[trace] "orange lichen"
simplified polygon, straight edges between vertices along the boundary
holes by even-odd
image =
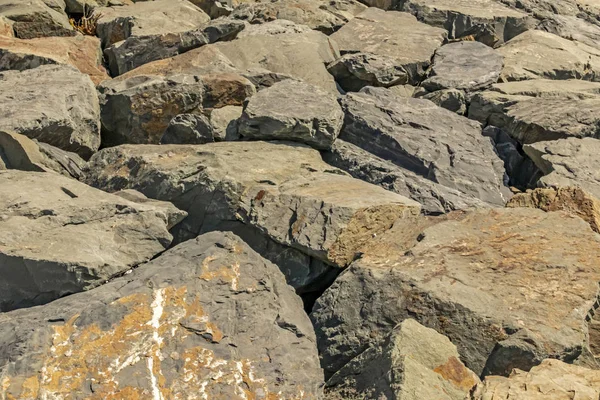
[[[434,371],[458,388],[468,391],[477,383],[472,372],[465,367],[456,357],[450,357],[446,363],[435,368]]]

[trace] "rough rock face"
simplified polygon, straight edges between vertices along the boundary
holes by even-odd
[[[217,141],[230,141],[239,139],[238,126],[238,120],[241,116],[244,108],[237,106],[225,106],[214,110],[211,112],[210,119],[213,135]]]
[[[83,73],[89,75],[93,82],[97,84],[109,78],[102,64],[102,56],[99,39],[88,36],[75,36],[73,37],[51,37],[26,40],[5,38],[0,37],[0,70],[25,70],[48,64],[65,64],[73,66]]]
[[[462,364],[455,346],[444,336],[431,329],[424,327],[412,319],[407,319],[394,328],[384,343],[380,346],[371,347],[352,360],[328,380],[327,385],[328,399],[337,396],[341,399],[356,398],[418,400],[429,399],[452,400],[464,400],[468,395],[470,390],[479,380],[476,375]]]
[[[86,159],[100,147],[100,112],[96,90],[90,78],[71,67],[62,65],[49,65],[23,71],[8,71],[0,73],[0,129],[14,131],[65,150],[75,152]]]
[[[502,72],[501,79],[507,81],[514,81],[539,78],[556,79],[581,79],[595,81],[600,81],[600,50],[579,42],[565,39],[551,33],[535,30],[530,30],[514,38],[498,49],[498,52],[504,56],[505,66]]]
[[[428,78],[421,84],[424,88],[430,91],[445,89],[458,89],[468,91],[479,90],[488,87],[497,82],[503,65],[503,59],[500,53],[479,42],[458,42],[443,46],[436,51]]]
[[[171,120],[164,134],[160,140],[160,144],[201,144],[214,142],[215,139],[209,118],[201,114],[179,114]]]
[[[0,283],[0,311],[45,303],[65,295],[90,288],[109,278],[151,258],[168,247],[172,238],[167,229],[170,216],[161,208],[133,203],[124,199],[89,187],[72,179],[56,174],[10,170],[0,172],[0,213],[2,220],[0,227],[0,268],[3,279]],[[180,219],[184,218],[185,213],[179,212]]]
[[[514,367],[527,370],[547,358],[594,363],[590,358],[589,343],[600,343],[598,333],[589,333],[585,322],[598,306],[598,282],[600,278],[600,237],[582,220],[564,212],[547,212],[527,208],[476,210],[464,215],[451,216],[447,222],[425,221],[408,231],[406,225],[396,227],[373,241],[365,254],[342,274],[317,302],[312,312],[323,366],[329,377],[372,344],[381,343],[397,323],[410,317],[446,336],[457,346],[462,361],[477,374],[508,375]]]
[[[212,399],[283,398],[320,398],[323,378],[314,345],[315,337],[300,300],[286,284],[283,277],[274,265],[262,258],[233,234],[211,233],[180,245],[125,276],[84,294],[73,295],[42,307],[0,314],[0,340],[4,349],[0,357],[0,372],[5,393],[15,398],[60,397],[70,396],[77,399],[136,398],[188,398],[192,393]]]
[[[401,97],[384,88],[372,88],[362,93],[352,93],[345,96],[342,101],[342,106],[346,115],[344,126],[339,137],[403,168],[439,184],[492,204],[503,205],[510,195],[504,185],[504,169],[501,161],[495,153],[490,140],[482,136],[480,125],[441,108],[427,100]]]
[[[336,97],[317,87],[300,81],[290,80],[284,80],[256,94],[246,102],[242,115],[238,122],[238,132],[243,136],[250,139],[267,140],[286,140],[295,141],[307,144],[317,149],[329,149],[336,139],[342,127],[344,115]]]
[[[75,34],[75,32],[69,23],[68,18],[64,11],[49,7],[41,0],[0,0],[0,17],[3,17],[10,21],[15,36],[22,39],[28,39],[49,36],[70,36]]]
[[[547,359],[543,361],[540,365],[532,368],[530,372],[516,370],[507,378],[503,377],[491,376],[478,386],[472,397],[473,400],[492,400],[496,399],[517,400],[558,400],[587,399],[592,400],[600,397],[600,371],[592,370],[578,366],[570,365],[558,360]]]
[[[445,40],[446,34],[444,30],[426,25],[417,21],[416,18],[406,13],[391,11],[386,12],[376,8],[369,8],[358,15],[330,37],[337,43],[342,54],[361,52],[394,58],[396,66],[401,67],[405,76],[404,81],[398,83],[417,83],[430,63],[433,53]],[[389,69],[388,62],[380,66],[384,71]]]
[[[183,240],[213,229],[224,222],[239,221],[255,227],[278,243],[298,249],[311,256],[335,265],[344,266],[351,262],[361,248],[372,236],[389,228],[397,218],[415,216],[420,210],[418,203],[396,194],[352,178],[323,162],[318,152],[302,145],[262,142],[226,142],[192,146],[121,146],[100,151],[90,160],[87,183],[108,191],[133,188],[152,198],[169,201],[191,214],[180,226],[176,239]]]
[[[564,187],[573,186],[581,188],[600,198],[600,173],[598,169],[598,162],[597,153],[600,146],[600,141],[592,138],[577,139],[570,138],[554,141],[540,142],[524,146],[524,151],[536,164],[545,175],[538,182],[539,187]]]
[[[0,37],[9,38],[14,38],[14,31],[12,26],[12,22],[6,18],[2,16],[0,16]]]

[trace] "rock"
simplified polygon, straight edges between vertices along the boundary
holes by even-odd
[[[29,39],[48,36],[71,36],[76,33],[70,24],[67,15],[63,12],[49,7],[41,0],[0,0],[0,17],[4,17],[10,21],[15,37],[23,39]]]
[[[199,145],[123,146],[101,150],[88,164],[87,183],[110,192],[130,188],[135,189],[154,199],[169,201],[190,213],[190,217],[180,224],[174,234],[178,242],[215,229],[225,222],[238,221],[255,227],[272,240],[334,265],[345,266],[359,253],[362,245],[371,237],[387,229],[399,218],[410,218],[421,211],[418,203],[396,194],[352,178],[323,162],[318,151],[294,143],[244,142],[228,142]]]
[[[376,8],[369,8],[358,15],[330,37],[337,43],[342,54],[360,52],[393,58],[396,66],[402,69],[406,77],[405,81],[397,83],[418,83],[429,65],[434,52],[445,41],[446,33],[443,29],[431,27],[421,23],[409,14],[392,11],[386,12]],[[380,74],[386,74],[390,67],[388,61],[379,66],[384,69]],[[372,65],[374,69],[378,65]]]
[[[433,91],[447,89],[458,89],[468,91],[473,91],[486,88],[497,82],[503,66],[503,59],[500,53],[479,42],[464,42],[449,43],[436,51],[428,78],[421,84],[426,90]]]
[[[13,30],[12,22],[6,18],[2,16],[0,16],[0,37],[13,38],[14,36],[14,28]]]
[[[316,303],[311,315],[316,330],[323,367],[329,377],[372,344],[381,343],[396,325],[409,317],[447,336],[457,348],[463,362],[478,375],[508,375],[513,368],[528,370],[547,358],[583,363],[590,360],[588,343],[600,343],[600,336],[593,333],[588,342],[588,329],[585,322],[597,307],[598,282],[600,277],[600,237],[581,219],[562,212],[548,212],[526,208],[505,208],[473,211],[448,217],[446,222],[424,221],[409,228],[405,224],[396,226],[373,241],[361,258],[344,271]]]
[[[523,146],[523,150],[533,161],[544,174],[537,183],[539,187],[565,187],[572,186],[581,188],[600,198],[600,175],[597,167],[598,163],[597,152],[600,146],[600,141],[592,138],[577,139],[571,138],[554,141],[545,141]]]
[[[193,4],[199,7],[212,19],[214,19],[230,15],[233,10],[232,5],[233,1],[206,0],[190,0]]]
[[[42,304],[68,294],[88,289],[147,260],[166,249],[171,242],[172,237],[167,230],[168,215],[162,207],[137,204],[90,187],[76,181],[57,174],[10,170],[0,172],[0,213],[2,220],[0,227],[0,255],[3,279],[0,285],[0,311]]]
[[[160,210],[167,216],[167,228],[169,230],[182,221],[187,216],[187,212],[177,209],[172,203],[150,199],[138,191],[130,189],[126,189],[118,192],[115,192],[114,195],[121,197],[129,201],[140,204],[148,204]]]
[[[186,0],[156,0],[138,2],[132,5],[121,7],[109,7],[96,9],[97,13],[101,15],[97,23],[96,33],[100,37],[105,48],[134,36],[140,37],[152,35],[173,34],[194,30],[209,21],[210,17],[199,8]]]
[[[512,39],[499,48],[498,52],[504,57],[505,65],[500,78],[505,81],[515,81],[540,78],[553,79],[579,79],[595,81],[600,81],[600,50],[575,41],[564,39],[551,33],[535,30],[530,30]]]
[[[334,77],[343,90],[348,91],[358,91],[366,86],[387,87],[404,84],[408,81],[409,77],[403,67],[399,66],[394,58],[387,56],[361,52],[346,54],[327,66],[328,70]]]
[[[409,198],[421,204],[423,212],[427,214],[441,214],[456,210],[463,210],[474,207],[485,208],[487,204],[476,198],[468,196],[458,191],[433,182],[408,170],[399,167],[366,151],[355,145],[338,139],[329,151],[322,154],[325,162],[348,172],[354,177],[379,186]]]
[[[77,153],[83,158],[87,158],[100,147],[100,112],[96,90],[90,78],[70,66],[58,65],[49,65],[23,71],[8,71],[0,73],[0,125],[0,130],[13,131],[52,145],[61,149]]]
[[[582,189],[574,187],[566,187],[564,188],[540,188],[533,190],[529,190],[525,193],[519,193],[512,197],[506,206],[512,208],[521,207],[538,208],[544,211],[556,211],[563,210],[579,217],[586,221],[594,231],[600,233],[600,200]]]
[[[25,40],[5,38],[0,37],[0,70],[23,70],[35,68],[41,65],[52,64],[64,64],[73,66],[83,73],[89,75],[95,85],[109,78],[102,64],[102,56],[99,39],[89,36],[80,35],[71,37],[48,37]]]
[[[582,19],[574,16],[552,14],[547,16],[537,25],[536,29],[552,33],[566,39],[576,41],[598,49],[600,49],[598,42],[600,39],[600,26],[593,23],[589,23]]]
[[[327,394],[330,398],[336,395],[341,399],[356,398],[383,398],[412,400],[433,399],[448,400],[452,399],[463,400],[468,396],[470,389],[479,382],[477,376],[462,364],[455,346],[444,336],[431,329],[424,327],[412,319],[407,319],[395,327],[382,345],[371,347],[353,359],[327,381]]]
[[[200,114],[205,108],[220,107],[227,105],[241,105],[244,100],[255,92],[254,86],[246,79],[236,74],[206,75],[201,76],[180,74],[164,76],[154,75],[123,76],[100,85],[103,135],[104,140],[111,144],[130,143],[144,144],[149,143],[158,144],[173,118],[181,114]]]
[[[242,116],[238,122],[238,132],[243,136],[250,139],[269,140],[273,139],[295,141],[307,144],[317,149],[329,149],[336,139],[341,129],[344,117],[342,110],[334,96],[314,86],[300,81],[290,80],[285,80],[259,92],[248,100],[244,107]]]
[[[421,21],[430,25],[445,28],[449,34],[449,38],[454,39],[464,38],[477,40],[489,46],[495,46],[510,39],[535,26],[535,19],[515,7],[511,8],[504,6],[501,1],[489,0],[478,0],[474,1],[466,0],[407,0],[402,2],[401,10],[412,13]]]
[[[537,366],[532,368],[530,372],[515,370],[508,378],[495,376],[491,376],[478,386],[472,397],[473,400],[491,400],[495,399],[518,400],[558,400],[581,399],[594,399],[600,397],[600,371],[592,370],[578,366],[568,364],[558,360],[547,359]]]
[[[598,121],[597,111],[600,106],[599,83],[576,80],[552,81],[548,80],[532,80],[528,81],[495,84],[490,90],[475,94],[472,98],[469,108],[469,118],[475,119],[485,124],[493,125],[503,129],[513,138],[521,144],[527,144],[541,141],[572,137],[580,138],[590,136],[594,137],[598,135],[597,131]]]
[[[173,118],[170,123],[160,141],[161,144],[201,144],[214,142],[215,139],[209,119],[205,115],[185,114],[180,114]]]
[[[361,93],[350,93],[343,98],[342,105],[346,116],[340,138],[356,145],[398,166],[439,184],[494,205],[503,205],[509,196],[508,189],[504,187],[504,170],[502,161],[497,156],[489,139],[482,136],[480,124],[440,108],[428,100],[399,97],[384,88],[369,88],[369,91]]]
[[[153,61],[171,57],[216,41],[233,39],[244,27],[243,22],[228,20],[215,20],[210,22],[204,27],[188,31],[139,36],[130,36],[126,40],[115,43],[105,50],[109,66],[113,76],[117,76]]]
[[[64,151],[44,143],[40,143],[25,136],[12,132],[0,131],[0,169],[16,169],[26,171],[44,172],[53,171],[69,177],[77,179],[82,178],[82,171],[85,161],[76,154]]]
[[[238,120],[241,116],[243,111],[243,107],[235,106],[225,106],[212,110],[210,117],[210,121],[214,136],[216,141],[231,141],[239,139],[238,126]]]
[[[0,356],[0,371],[5,393],[16,398],[28,397],[33,384],[35,396],[60,398],[77,393],[78,398],[187,398],[193,394],[210,398],[242,399],[248,397],[263,398],[321,398],[323,378],[318,362],[314,333],[300,301],[274,265],[262,258],[233,234],[211,233],[180,245],[123,277],[88,292],[67,297],[40,308],[22,310],[0,315],[0,336],[4,350]],[[65,376],[78,376],[64,381]]]
[[[465,115],[467,108],[467,96],[462,90],[454,89],[443,89],[431,93],[427,93],[422,96],[415,96],[429,100],[438,106],[461,115]]]

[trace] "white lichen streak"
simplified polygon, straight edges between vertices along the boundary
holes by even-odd
[[[240,274],[240,265],[237,261],[233,264],[232,268],[234,275],[232,279],[231,286],[232,290],[238,291],[236,290],[238,290]]]
[[[163,340],[159,333],[160,324],[160,320],[163,314],[165,302],[164,295],[164,289],[159,289],[155,291],[153,301],[151,305],[152,311],[152,317],[148,324],[153,328],[152,337],[153,344],[152,346],[151,353],[147,358],[147,365],[150,377],[153,400],[164,400],[158,383],[158,379],[154,370],[154,365],[155,359],[159,364],[158,368],[160,373],[160,362],[162,358],[161,352],[161,348]]]

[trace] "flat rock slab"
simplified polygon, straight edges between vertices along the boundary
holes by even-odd
[[[276,266],[265,260],[233,234],[211,233],[180,245],[123,277],[88,292],[67,297],[45,306],[0,315],[0,341],[4,350],[0,356],[0,368],[4,393],[15,398],[128,398],[188,398],[192,394],[209,398],[245,399],[249,398],[321,398],[323,376],[318,361],[314,332],[300,300],[293,292]]]
[[[551,79],[580,79],[594,81],[600,81],[600,50],[579,42],[565,39],[551,33],[538,30],[532,30],[521,34],[498,48],[498,52],[504,57],[505,65],[501,75],[501,81],[515,81],[540,78]]]
[[[168,231],[171,212],[149,205],[138,204],[87,186],[72,179],[53,173],[42,173],[11,170],[0,172],[0,266],[2,279],[0,283],[0,311],[41,304],[68,294],[88,289],[115,275],[148,260],[168,247],[172,238]],[[177,210],[180,221],[186,214]]]
[[[15,37],[23,39],[27,39],[50,36],[70,36],[75,35],[75,31],[70,24],[67,16],[63,9],[51,8],[43,0],[0,0],[0,16],[5,18],[10,22]]]
[[[89,75],[93,82],[97,84],[110,78],[102,65],[102,54],[99,40],[94,37],[81,35],[70,37],[50,37],[25,40],[0,37],[0,70],[22,70],[35,68],[41,65],[52,64],[65,64],[73,66],[83,73]]]
[[[342,54],[360,52],[393,58],[397,66],[402,68],[406,77],[404,83],[417,83],[423,75],[425,70],[429,65],[435,50],[442,45],[446,37],[446,32],[442,29],[432,27],[417,21],[415,17],[409,14],[392,11],[385,11],[375,8],[369,8],[358,15],[330,37],[337,43]]]
[[[482,136],[480,124],[439,107],[427,100],[401,97],[396,95],[390,90],[381,88],[370,88],[366,92],[348,94],[342,100],[342,107],[346,115],[345,124],[339,137],[399,166],[434,182],[491,204],[503,205],[510,195],[504,185],[504,169],[502,161],[497,156],[489,139]]]
[[[547,359],[543,361],[540,365],[532,368],[530,372],[516,370],[507,378],[503,377],[491,376],[478,386],[472,397],[473,400],[492,400],[496,399],[517,400],[549,400],[594,399],[600,397],[600,371],[592,370],[579,366],[568,364],[558,360]]]
[[[238,132],[243,136],[250,139],[267,140],[284,140],[295,141],[307,144],[317,149],[329,149],[336,139],[342,127],[344,115],[336,97],[317,87],[300,81],[290,80],[284,80],[256,94],[246,102],[242,115],[238,122]]]
[[[554,141],[545,141],[524,146],[524,151],[536,164],[545,175],[539,180],[538,185],[542,187],[566,187],[570,186],[579,187],[589,192],[595,196],[600,198],[600,176],[597,153],[600,149],[600,140],[591,138],[578,139],[573,138]]]
[[[463,42],[444,45],[436,51],[428,78],[421,84],[426,90],[433,91],[447,89],[456,89],[468,91],[479,90],[488,87],[497,82],[503,67],[503,57],[499,52],[479,42]]]
[[[494,84],[490,90],[479,93],[473,96],[469,109],[469,117],[483,123],[504,129],[511,137],[522,144],[528,144],[541,141],[565,138],[599,137],[598,127],[599,119],[597,111],[600,106],[600,84],[596,82],[589,82],[578,80],[569,80],[557,81],[540,79],[527,81]]]
[[[311,317],[315,325],[322,362],[326,375],[334,373],[373,343],[380,343],[397,323],[410,317],[446,336],[457,346],[462,361],[477,374],[506,376],[515,368],[528,370],[546,358],[590,362],[589,342],[598,343],[598,332],[588,335],[587,321],[597,308],[598,284],[600,277],[600,237],[581,219],[563,212],[548,212],[526,208],[477,210],[450,218],[445,222],[424,221],[421,228],[415,223],[411,234],[404,225],[379,236],[366,253],[340,276],[316,303]]]
[[[343,267],[351,262],[367,240],[390,227],[400,217],[411,217],[419,213],[420,207],[416,202],[373,185],[352,178],[323,162],[318,151],[300,145],[272,142],[226,142],[201,145],[121,146],[100,151],[89,163],[88,183],[108,191],[133,188],[151,198],[170,201],[180,209],[189,210],[190,217],[181,224],[177,239],[184,240],[210,230],[226,221],[239,221],[258,228],[262,233],[281,244],[298,249],[315,258]]]
[[[491,47],[510,39],[531,28],[535,27],[536,23],[535,19],[524,12],[504,5],[498,0],[408,0],[402,2],[401,10],[409,12],[416,16],[421,21],[433,26],[441,27],[447,30],[450,38],[455,39],[463,38],[480,41]]]
[[[0,73],[0,129],[14,131],[65,150],[75,152],[86,159],[100,147],[100,108],[95,86],[89,77],[81,73],[72,67],[64,65],[49,65],[23,71],[8,71]]]
[[[184,32],[196,29],[201,25],[209,21],[210,17],[198,7],[186,0],[158,0],[139,2],[126,6],[99,8],[94,10],[102,16],[98,21],[96,33],[101,38],[103,47],[107,47],[130,37]]]

